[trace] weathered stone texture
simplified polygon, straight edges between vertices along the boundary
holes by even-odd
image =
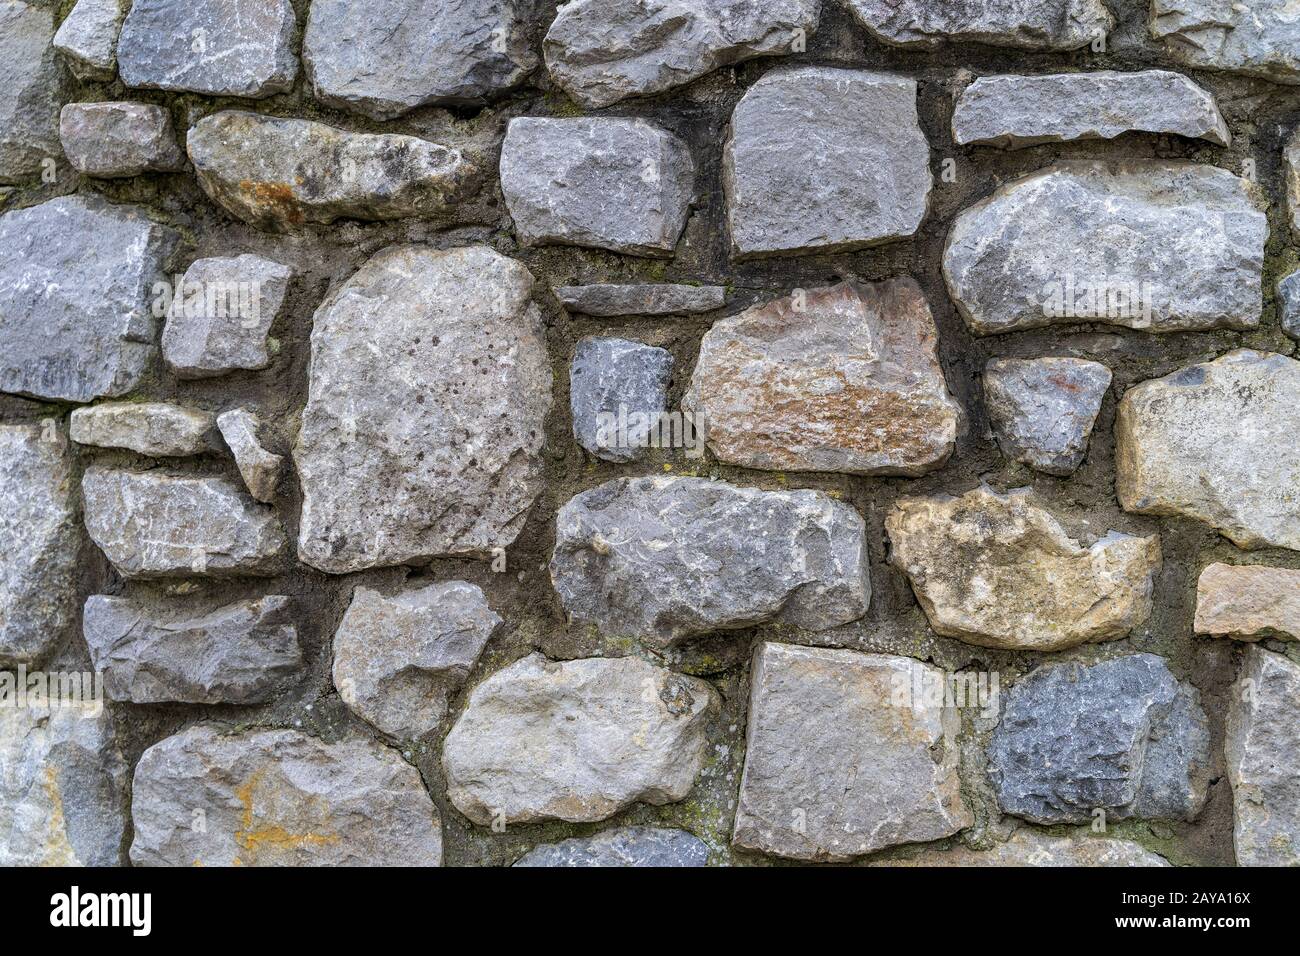
[[[143,455],[158,457],[191,456],[215,449],[215,417],[210,413],[167,403],[126,401],[105,403],[74,409],[70,417],[70,432],[72,440],[83,445],[128,449]]]
[[[710,848],[691,833],[681,830],[641,826],[629,826],[606,830],[589,837],[578,837],[540,846],[530,851],[512,865],[518,867],[701,867],[707,864]]]
[[[1098,362],[1068,358],[1043,358],[1034,360],[996,359],[989,363],[984,372],[984,392],[987,411],[999,444],[1006,457],[1052,475],[1069,476],[1082,463],[1093,426],[1112,377],[1110,370]]]
[[[590,285],[557,287],[554,291],[561,304],[572,312],[599,317],[681,315],[708,312],[721,308],[726,304],[727,294],[725,287],[670,284],[624,284],[599,283]]]
[[[535,653],[494,674],[473,690],[467,707],[446,738],[442,757],[450,799],[459,811],[481,826],[498,820],[510,824],[555,819],[577,822],[603,820],[636,801],[662,805],[685,798],[705,760],[707,723],[718,707],[717,695],[707,683],[631,658],[592,658],[557,663]]]
[[[974,850],[959,846],[949,850],[925,849],[903,858],[880,861],[878,866],[940,867],[1170,867],[1170,862],[1130,840],[1094,836],[1062,837],[1052,836],[1028,829],[1016,830],[1009,839],[986,850]]]
[[[1300,84],[1300,23],[1289,0],[1252,0],[1248,3],[1225,3],[1220,0],[1151,0],[1149,26],[1151,37],[1164,41],[1165,52],[1187,67],[1240,73],[1281,83]]]
[[[923,295],[913,279],[902,278],[880,283],[845,282],[833,287],[803,291],[716,322],[705,336],[682,408],[703,417],[710,449],[722,461],[751,468],[788,471],[831,471],[855,474],[919,476],[945,463],[954,449],[961,409],[949,394],[937,353],[937,330]]]
[[[1197,633],[1229,636],[1241,640],[1257,640],[1265,638],[1300,640],[1300,570],[1254,565],[1233,565],[1217,563],[1205,567],[1198,580],[1194,628]]]
[[[284,458],[266,450],[259,436],[261,422],[257,415],[247,409],[240,408],[224,412],[217,417],[217,426],[224,441],[234,457],[241,476],[249,492],[255,500],[266,503],[272,502],[283,468]]]
[[[1286,276],[1277,283],[1277,298],[1282,331],[1293,339],[1300,340],[1300,269]]]
[[[60,155],[58,120],[64,81],[63,69],[51,44],[54,33],[54,11],[19,0],[1,0],[0,5],[0,183],[19,183],[36,178],[47,159],[54,160]]]
[[[1114,19],[1103,0],[930,0],[849,0],[852,10],[872,34],[884,42],[899,46],[934,47],[942,41],[960,41],[1026,49],[1065,51],[1079,49],[1106,35],[1114,25]]]
[[[74,75],[83,80],[111,80],[117,72],[117,46],[121,29],[129,4],[129,0],[77,0],[76,4],[61,24],[53,39],[53,46],[65,59]]]
[[[673,357],[667,350],[619,338],[587,337],[578,342],[570,369],[570,394],[574,436],[580,445],[597,457],[608,461],[627,462],[642,456],[657,432],[659,417],[667,407],[667,389],[673,366]]]
[[[164,109],[155,105],[126,102],[66,104],[60,113],[60,137],[64,153],[75,169],[86,175],[103,178],[122,178],[136,176],[147,171],[176,171],[184,165],[184,156],[176,143],[170,116]]]

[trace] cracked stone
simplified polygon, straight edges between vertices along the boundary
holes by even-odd
[[[1020,49],[1062,51],[1077,50],[1108,34],[1116,23],[1103,0],[944,0],[940,4],[929,0],[849,0],[851,8],[861,23],[878,39],[895,46],[935,48],[943,41],[973,42]]]
[[[1268,566],[1215,563],[1205,567],[1198,580],[1194,629],[1197,633],[1227,636],[1240,640],[1259,640],[1265,638],[1300,641],[1300,570]]]
[[[61,152],[58,133],[59,111],[65,84],[65,74],[52,45],[54,33],[54,12],[19,0],[3,0],[0,4],[0,184],[19,183],[35,178],[43,171],[46,160],[56,160]],[[3,248],[12,248],[6,243],[0,243]]]
[[[643,826],[629,826],[609,829],[588,837],[578,837],[536,847],[514,863],[515,867],[700,867],[707,866],[709,847],[693,834],[682,830]]]
[[[563,306],[570,311],[585,315],[601,317],[687,315],[713,311],[726,305],[726,288],[718,286],[698,286],[671,284],[602,284],[556,287],[554,292]]]
[[[574,436],[582,448],[605,461],[628,462],[644,456],[646,448],[659,439],[659,419],[667,406],[667,390],[673,367],[673,356],[667,350],[619,338],[587,337],[577,343],[570,371],[570,394]]]
[[[73,74],[80,80],[112,81],[117,71],[117,48],[120,32],[127,12],[128,0],[77,0],[76,4],[60,26],[53,39],[53,46],[64,58]]]
[[[272,502],[283,468],[284,458],[266,450],[258,436],[262,422],[253,412],[241,408],[228,411],[217,416],[216,422],[222,437],[235,459],[238,470],[249,492],[255,500],[265,503]]]
[[[210,413],[167,403],[126,401],[104,403],[73,410],[70,417],[71,440],[83,445],[128,449],[143,455],[158,457],[198,455],[215,449],[215,417]]]
[[[60,135],[64,153],[75,169],[86,175],[103,178],[133,177],[147,171],[175,171],[183,167],[184,157],[176,143],[169,112],[159,106],[127,102],[106,102],[102,103],[71,103],[64,106],[60,115]]]
[[[1289,0],[1253,0],[1249,3],[1226,3],[1219,0],[1152,0],[1148,22],[1151,37],[1164,41],[1164,49],[1175,61],[1192,68],[1234,72],[1286,84],[1300,84],[1300,23]]]
[[[984,395],[991,423],[1002,451],[1008,458],[1049,474],[1068,477],[1083,462],[1094,423],[1112,379],[1110,370],[1100,363],[1079,359],[1050,357],[1030,360],[996,359],[989,362],[984,375]]]

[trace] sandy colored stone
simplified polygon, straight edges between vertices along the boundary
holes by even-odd
[[[192,456],[216,449],[215,416],[210,413],[169,403],[124,401],[105,403],[74,409],[70,417],[71,440],[83,445],[128,449],[143,455],[158,457]]]
[[[1300,640],[1300,570],[1258,565],[1234,565],[1215,562],[1202,571],[1197,583],[1197,599],[1194,626],[1196,633],[1228,636],[1240,640],[1257,640],[1265,638]]]

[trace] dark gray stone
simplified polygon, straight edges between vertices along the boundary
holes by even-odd
[[[85,175],[104,178],[122,178],[135,176],[147,171],[176,171],[184,166],[184,157],[175,140],[170,114],[163,108],[155,105],[126,102],[66,104],[60,113],[60,136],[64,152],[73,167]]]
[[[557,297],[570,312],[599,317],[683,315],[707,312],[722,308],[726,303],[726,288],[718,286],[697,286],[670,284],[608,284],[602,283],[583,286],[564,286],[553,289]]]
[[[1009,458],[1050,474],[1066,476],[1074,472],[1083,461],[1092,429],[1112,377],[1110,370],[1098,362],[1069,358],[1043,358],[1031,360],[994,359],[985,367],[984,393],[991,424],[1004,454]]]
[[[660,416],[667,408],[667,389],[673,366],[672,354],[667,350],[624,339],[587,337],[577,343],[570,371],[570,394],[574,436],[580,445],[598,458],[615,462],[628,462],[644,456],[645,449],[658,440]]]
[[[36,178],[42,171],[46,160],[56,159],[60,154],[58,129],[60,104],[65,81],[65,73],[51,43],[54,33],[54,11],[19,0],[4,0],[0,5],[0,183],[19,183]]]
[[[605,830],[588,837],[578,837],[536,847],[514,863],[515,867],[702,867],[707,865],[710,848],[698,838],[684,830],[642,826],[629,826]]]

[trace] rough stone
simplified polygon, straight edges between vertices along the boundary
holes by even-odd
[[[51,44],[55,32],[53,11],[18,0],[0,0],[0,183],[20,183],[37,177],[47,159],[56,159],[60,154],[58,123],[60,104],[64,86],[64,72]]]
[[[1289,0],[1253,0],[1249,3],[1225,3],[1218,0],[1151,0],[1149,27],[1152,38],[1164,41],[1165,50],[1175,61],[1192,68],[1235,72],[1287,84],[1300,84],[1300,23]]]
[[[932,181],[929,164],[929,145],[918,123],[915,80],[897,75],[822,67],[770,71],[750,87],[733,112],[723,156],[723,178],[733,253],[740,258],[861,249],[915,234],[926,213]]]
[[[1125,510],[1144,514],[1189,517],[1205,521],[1241,548],[1284,547],[1300,551],[1300,446],[1294,439],[1300,428],[1300,362],[1281,355],[1240,348],[1208,363],[1189,366],[1168,376],[1144,382],[1130,389],[1120,401],[1116,421],[1116,495]]]
[[[134,0],[121,30],[117,50],[121,80],[128,87],[183,91],[212,95],[259,98],[291,90],[299,68],[292,44],[297,24],[291,0]]]
[[[349,739],[331,744],[292,730],[260,730],[226,736],[214,727],[197,725],[146,749],[135,770],[132,807],[135,836],[129,856],[135,866],[441,866],[442,857],[441,821],[416,769],[401,759],[397,752],[368,739]],[[196,811],[203,811],[206,826],[200,829],[191,825]]]
[[[822,0],[674,0],[653,0],[576,0],[560,7],[543,43],[549,74],[576,102],[589,109],[603,108],[628,97],[658,93],[692,81],[716,69],[756,57],[790,53],[817,28]]]
[[[1007,696],[1006,709],[987,749],[990,776],[1003,811],[1041,824],[1093,822],[1095,810],[1104,810],[1107,819],[1195,819],[1205,802],[1209,763],[1209,736],[1197,690],[1175,679],[1162,658],[1149,654],[1136,654],[1089,665],[1066,663],[1041,665],[1017,683]]]
[[[574,436],[581,446],[596,457],[612,462],[628,462],[644,456],[646,448],[659,437],[659,420],[667,405],[667,388],[673,368],[673,356],[667,350],[619,338],[587,337],[577,343],[570,371],[570,394]]]
[[[1110,370],[1100,363],[1079,359],[1050,357],[1030,360],[1010,359],[993,359],[984,370],[984,390],[986,407],[1000,447],[1008,458],[1049,474],[1068,477],[1083,461],[1093,426],[1112,379]]]
[[[253,412],[241,408],[224,412],[217,417],[217,425],[222,437],[235,459],[238,470],[249,492],[255,500],[266,503],[272,502],[283,468],[283,458],[266,450],[258,436],[261,426],[260,420]]]
[[[467,707],[446,738],[442,757],[451,803],[473,822],[484,825],[497,820],[510,824],[549,819],[583,822],[602,820],[637,801],[658,805],[683,800],[691,789],[707,755],[706,725],[719,706],[717,695],[707,683],[631,658],[594,658],[554,663],[536,652],[492,675],[473,690]]]
[[[25,706],[0,705],[0,866],[111,867],[121,865],[127,806],[125,792],[128,768],[115,741],[111,714],[101,703],[70,706],[65,703],[54,707],[29,703]],[[0,673],[0,687],[9,675]]]
[[[132,177],[147,171],[175,171],[183,166],[183,155],[176,143],[169,112],[159,106],[128,102],[68,103],[60,113],[60,135],[64,153],[75,169],[86,175],[103,178]]]
[[[855,474],[920,476],[942,465],[953,452],[961,410],[949,393],[937,356],[937,329],[922,292],[912,278],[899,278],[880,283],[845,282],[829,288],[806,290],[717,321],[704,336],[692,380],[683,399],[683,408],[703,418],[710,449],[721,461],[745,467],[785,471],[829,471]]]
[[[171,372],[182,378],[211,377],[242,369],[258,370],[270,366],[267,338],[271,328],[282,313],[293,272],[288,266],[254,255],[244,254],[240,256],[198,259],[190,265],[173,294],[161,342],[163,356]]]
[[[961,797],[956,737],[960,722],[955,710],[916,699],[900,703],[899,688],[909,689],[927,676],[942,676],[938,669],[906,657],[767,643],[757,648],[753,665],[745,760],[733,837],[736,847],[802,860],[843,861],[893,845],[931,840],[954,834],[975,821]]]
[[[510,120],[500,158],[500,184],[520,241],[529,246],[553,244],[583,246],[652,257],[671,257],[687,220],[694,189],[694,165],[688,146],[675,136],[643,120],[620,118],[561,118],[523,117]]]
[[[1009,839],[986,850],[974,850],[959,846],[948,850],[925,849],[904,858],[881,861],[878,866],[942,867],[1170,867],[1170,862],[1130,840],[1096,836],[1058,837],[1022,828],[1015,832]]]
[[[303,61],[317,100],[386,121],[423,105],[479,105],[519,85],[538,64],[530,45],[524,15],[532,9],[526,0],[371,0],[363,5],[348,0],[313,0],[303,40]]]
[[[932,0],[849,0],[851,8],[866,28],[877,38],[891,45],[907,47],[936,47],[943,41],[973,42],[1021,49],[1063,51],[1079,49],[1108,34],[1115,22],[1103,0],[947,0],[937,3]]]
[[[1012,182],[959,214],[950,230],[942,267],[951,297],[973,333],[990,334],[1069,323],[1096,322],[1156,332],[1255,328],[1261,319],[1263,248],[1268,234],[1264,198],[1259,188],[1223,169],[1183,161],[1125,160],[1109,162],[1066,161]]]
[[[243,111],[223,111],[201,119],[189,132],[187,148],[200,184],[209,197],[237,218],[268,230],[283,230],[306,223],[329,223],[340,218],[385,220],[432,215],[466,198],[479,187],[479,169],[461,151],[408,135],[355,133],[307,120],[276,118]]]
[[[983,486],[958,497],[911,497],[898,500],[886,520],[891,562],[906,574],[934,632],[980,646],[1012,650],[1057,651],[1081,644],[1119,639],[1150,616],[1155,575],[1162,565],[1159,536],[1139,537],[1112,531],[1086,548],[1067,534],[1053,514],[1039,505],[1029,488],[1001,495]]]
[[[76,477],[64,424],[53,418],[42,424],[0,424],[0,552],[5,556],[0,565],[0,666],[37,665],[70,634],[75,624],[78,580],[85,539],[81,529]]]
[[[954,141],[960,145],[987,144],[1007,148],[1021,148],[1045,143],[1092,139],[1112,139],[1132,130],[1205,139],[1220,146],[1229,146],[1231,135],[1212,95],[1184,75],[1162,70],[1134,72],[1101,71],[1030,76],[1008,75],[979,77],[958,96],[952,122]]]
[[[620,478],[578,495],[561,507],[556,519],[556,544],[550,567],[552,582],[571,622],[595,625],[603,634],[644,637],[668,644],[683,638],[776,621],[810,630],[825,630],[863,617],[871,599],[863,519],[850,507],[816,491],[766,491],[691,477]]]
[[[1231,688],[1225,744],[1228,777],[1232,788],[1234,807],[1234,840],[1237,863],[1244,866],[1300,866],[1300,715],[1300,666],[1284,657],[1253,645],[1247,650],[1239,681]]]
[[[0,216],[0,309],[0,390],[45,399],[76,402],[124,395],[136,386],[153,355],[156,332],[149,301],[154,284],[161,279],[178,234],[149,220],[140,207],[110,205],[95,197],[65,196]]]
[[[1300,269],[1281,279],[1277,286],[1277,295],[1282,331],[1293,339],[1300,340]]]
[[[84,606],[83,629],[96,672],[103,674],[105,691],[110,699],[140,704],[171,702],[206,704],[252,704],[270,702],[302,670],[303,660],[287,597],[276,595],[233,603],[205,613],[186,606],[160,606],[124,597],[93,595]]]
[[[1296,130],[1287,142],[1283,150],[1283,169],[1288,216],[1293,240],[1300,239],[1300,129]]]
[[[122,25],[127,13],[128,0],[77,0],[76,4],[60,26],[53,39],[53,46],[64,58],[73,74],[79,79],[105,81],[114,79],[117,68],[117,46]]]
[[[667,284],[602,284],[558,287],[554,290],[557,297],[568,310],[585,315],[601,317],[682,315],[709,312],[723,307],[726,303],[726,288],[718,286],[698,286]]]
[[[71,440],[83,445],[128,449],[143,455],[158,457],[197,455],[215,449],[214,416],[210,413],[167,403],[126,401],[105,403],[73,410],[70,417]]]
[[[1286,568],[1215,563],[1205,567],[1198,580],[1194,628],[1197,633],[1229,636],[1239,640],[1258,640],[1264,638],[1300,640],[1300,570]]]
[[[333,679],[345,703],[359,716],[383,732],[397,737],[416,738],[436,728],[446,714],[449,696],[465,680],[488,641],[504,622],[489,607],[483,592],[476,585],[456,581],[406,589],[389,597],[367,587],[357,587],[334,639]]]
[[[707,865],[709,847],[688,831],[644,826],[629,826],[606,830],[589,837],[577,837],[538,847],[530,851],[513,864],[517,867],[702,867]]]
[[[123,577],[136,578],[200,575],[271,575],[280,570],[286,546],[285,534],[273,509],[254,502],[243,490],[224,478],[169,475],[157,472],[139,472],[94,466],[86,470],[82,483],[86,529]]]
[[[540,456],[551,399],[551,374],[539,309],[530,300],[534,280],[525,266],[480,245],[444,251],[410,246],[388,248],[375,255],[320,306],[313,321],[309,395],[294,454],[303,492],[298,552],[302,561],[330,573],[347,573],[369,567],[425,562],[437,556],[488,556],[514,542],[542,485]]]

